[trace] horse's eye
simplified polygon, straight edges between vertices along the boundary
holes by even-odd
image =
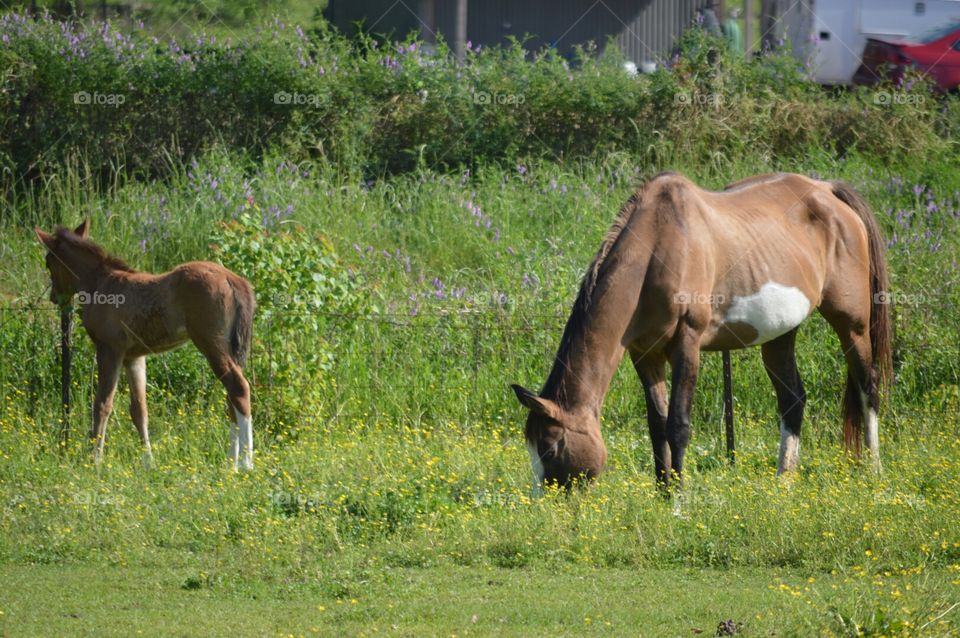
[[[538,450],[541,460],[552,460],[558,455],[558,445],[556,442],[551,444],[541,441],[538,444]]]

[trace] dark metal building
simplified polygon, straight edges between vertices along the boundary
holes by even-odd
[[[438,35],[460,54],[466,42],[487,46],[505,44],[509,36],[527,40],[526,48],[555,47],[563,55],[570,55],[574,47],[592,41],[602,49],[612,39],[628,59],[638,64],[655,61],[669,54],[678,36],[691,24],[697,12],[717,5],[717,0],[470,0],[329,0],[325,13],[329,22],[350,35],[359,28],[371,33],[403,38],[413,30],[430,42]]]

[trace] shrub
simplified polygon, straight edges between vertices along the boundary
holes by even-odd
[[[442,42],[430,52],[415,40],[382,43],[364,36],[352,42],[322,25],[309,34],[279,22],[249,33],[239,42],[199,34],[186,42],[161,42],[142,29],[125,34],[107,23],[88,25],[8,14],[0,19],[0,160],[10,185],[20,178],[32,180],[80,157],[101,180],[118,170],[135,175],[157,175],[217,144],[259,159],[270,147],[282,147],[298,160],[311,155],[352,174],[477,165],[526,157],[587,157],[618,150],[662,165],[693,157],[708,163],[752,153],[793,157],[821,147],[842,155],[853,148],[885,160],[898,161],[905,153],[942,154],[947,147],[937,133],[952,130],[951,109],[932,97],[919,103],[893,104],[876,99],[877,91],[826,92],[807,80],[803,67],[787,52],[774,51],[750,62],[730,55],[722,44],[697,28],[688,31],[673,62],[650,76],[629,77],[614,46],[600,56],[589,46],[568,61],[552,51],[529,52],[518,42],[503,48],[469,51],[461,64]]]
[[[328,376],[334,360],[334,349],[324,337],[329,318],[339,315],[355,315],[361,318],[367,306],[360,285],[350,271],[340,263],[331,243],[324,237],[305,232],[301,226],[276,222],[264,226],[259,215],[253,216],[258,207],[251,200],[250,211],[239,215],[235,221],[218,223],[211,239],[218,259],[226,267],[249,279],[254,286],[257,302],[253,347],[261,351],[253,360],[262,366],[255,373],[257,385],[268,387],[271,391],[265,392],[277,414],[267,418],[271,426],[278,427],[303,412],[306,404],[317,398],[336,381]]]

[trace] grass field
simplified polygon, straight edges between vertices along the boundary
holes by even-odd
[[[37,300],[45,286],[41,254],[24,226],[7,227],[3,250],[18,257],[3,274],[5,291],[15,299],[4,311],[3,405],[0,411],[0,609],[5,635],[93,634],[240,635],[374,634],[425,635],[693,635],[731,619],[744,635],[949,635],[958,633],[960,590],[960,464],[957,335],[958,224],[955,172],[897,175],[857,161],[791,167],[846,178],[867,193],[888,233],[900,233],[889,249],[897,296],[897,383],[881,415],[882,475],[875,476],[840,452],[839,401],[843,370],[838,344],[821,319],[805,323],[797,350],[810,397],[799,476],[776,479],[776,404],[755,351],[734,355],[739,458],[733,469],[724,462],[721,442],[719,356],[706,356],[697,397],[691,467],[686,492],[671,504],[656,494],[638,384],[626,365],[615,378],[603,420],[611,457],[608,473],[588,491],[529,500],[529,467],[521,437],[523,414],[506,385],[514,380],[535,385],[544,377],[583,266],[641,170],[615,158],[573,167],[549,162],[493,169],[472,176],[423,173],[370,184],[338,184],[316,167],[268,163],[249,178],[230,157],[213,156],[178,180],[147,185],[134,182],[97,195],[67,182],[44,195],[67,223],[91,213],[95,237],[139,267],[158,271],[188,258],[210,257],[218,223],[252,198],[276,241],[278,230],[301,223],[300,238],[321,229],[341,257],[331,275],[350,277],[363,314],[318,316],[319,327],[281,321],[287,292],[259,289],[262,308],[252,360],[258,469],[238,476],[228,470],[221,390],[191,347],[156,358],[150,365],[149,397],[156,467],[144,470],[120,389],[103,466],[92,467],[84,439],[93,378],[90,342],[77,335],[71,444],[59,454],[55,312]],[[287,375],[277,362],[298,363],[314,350],[334,356],[308,375]],[[761,168],[733,165],[723,174],[704,173],[700,180],[715,185]],[[248,276],[275,283],[252,256]],[[40,205],[25,212],[42,222],[50,216]],[[176,220],[162,218],[163,210],[187,211]]]
[[[196,154],[181,159],[150,137],[137,142],[152,153],[128,172],[119,158],[88,155],[64,142],[40,167],[19,143],[6,143],[0,223],[0,636],[94,635],[257,636],[343,635],[542,635],[947,636],[960,635],[960,169],[955,153],[957,100],[883,107],[859,94],[833,95],[807,85],[782,57],[700,74],[702,45],[675,70],[630,82],[615,63],[571,69],[560,59],[512,60],[506,52],[470,58],[478,88],[509,93],[527,86],[527,112],[484,111],[474,100],[425,98],[464,93],[456,63],[428,66],[408,45],[401,65],[389,50],[350,52],[345,41],[316,40],[315,59],[297,61],[284,46],[250,45],[277,57],[232,57],[198,42],[200,79],[178,67],[183,56],[136,38],[145,57],[114,49],[123,38],[91,38],[98,57],[54,55],[42,48],[70,29],[16,19],[4,23],[18,46],[0,51],[10,85],[49,99],[35,126],[59,144],[61,123],[79,140],[114,126],[98,112],[83,111],[59,86],[78,69],[129,90],[127,65],[160,64],[141,89],[196,98],[218,75],[218,63],[236,62],[269,105],[277,87],[261,68],[281,69],[328,93],[330,114],[349,101],[351,109],[328,131],[321,111],[282,112],[285,133],[257,151],[240,148],[247,135],[275,133],[251,111],[198,110]],[[610,455],[607,471],[591,488],[530,499],[530,466],[522,439],[523,411],[508,384],[537,388],[545,379],[583,272],[623,202],[648,175],[676,170],[712,189],[753,174],[787,170],[851,183],[871,203],[887,241],[895,331],[893,384],[880,412],[882,473],[876,474],[841,452],[840,400],[846,372],[837,338],[818,315],[802,324],[796,350],[808,397],[798,474],[775,477],[778,436],[775,397],[756,350],[733,352],[737,464],[728,465],[723,450],[720,356],[704,355],[695,402],[685,490],[668,501],[656,491],[641,390],[630,365],[620,366],[604,405],[603,428]],[[92,344],[79,327],[75,335],[69,443],[60,446],[59,327],[33,225],[75,224],[89,215],[94,239],[138,269],[159,272],[191,259],[217,259],[253,281],[259,301],[248,373],[253,389],[256,470],[238,475],[229,470],[222,388],[191,345],[148,362],[148,395],[155,465],[145,469],[126,410],[127,390],[121,381],[102,466],[93,467],[86,439],[95,373]],[[727,95],[716,110],[676,109],[654,129],[627,116],[636,134],[621,131],[622,86],[656,106],[700,90]],[[160,141],[168,132],[147,101],[128,111],[124,130],[95,148],[128,150],[147,120]],[[449,141],[433,112],[476,132]],[[44,144],[10,119],[3,121],[22,143]],[[20,74],[27,58],[49,66],[47,74]],[[528,117],[545,129],[520,140]],[[189,102],[172,100],[166,115],[189,111]],[[595,132],[603,151],[581,156]],[[451,150],[475,164],[441,159]]]
[[[416,569],[402,568],[374,573],[355,580],[349,594],[339,595],[322,581],[275,584],[262,582],[236,586],[194,589],[183,585],[191,580],[192,568],[170,565],[161,567],[107,568],[84,566],[3,567],[0,572],[13,593],[5,599],[5,614],[0,624],[10,635],[86,635],[109,636],[149,635],[162,626],[164,635],[276,635],[517,636],[540,635],[577,636],[664,636],[715,635],[718,625],[733,620],[742,635],[807,636],[828,622],[840,628],[851,620],[816,611],[807,599],[855,607],[860,596],[842,577],[828,575],[815,578],[790,570],[664,568],[644,570],[582,568],[516,570],[492,567]],[[901,604],[924,606],[951,576],[934,572],[921,579],[893,579],[891,586],[906,590]],[[947,635],[952,625],[935,619],[925,627],[891,624],[892,632],[918,630],[934,635]]]
[[[58,455],[56,325],[52,309],[32,304],[45,286],[41,255],[22,226],[5,233],[5,250],[21,257],[5,272],[5,288],[22,300],[6,308],[4,326],[4,402],[0,417],[0,551],[7,587],[0,598],[5,634],[116,632],[241,635],[381,632],[413,635],[638,633],[685,636],[732,618],[746,635],[948,634],[957,631],[960,571],[957,355],[957,204],[954,177],[945,171],[935,181],[873,172],[863,163],[808,166],[804,172],[840,173],[866,192],[888,230],[909,233],[889,251],[898,293],[897,384],[881,418],[884,471],[878,478],[841,456],[838,396],[844,374],[836,341],[820,319],[805,324],[798,349],[810,399],[803,441],[803,470],[791,482],[775,479],[776,406],[755,351],[734,356],[740,457],[735,469],[722,461],[718,357],[706,357],[696,405],[692,471],[679,508],[656,495],[638,385],[626,365],[614,381],[603,421],[612,456],[608,473],[587,492],[529,500],[529,469],[521,438],[522,413],[506,387],[513,380],[534,385],[544,376],[582,268],[640,170],[615,159],[573,168],[547,162],[465,176],[425,174],[360,186],[336,183],[310,166],[265,165],[244,194],[242,164],[216,156],[177,182],[122,186],[103,196],[66,185],[45,195],[67,222],[92,213],[96,238],[143,269],[161,270],[187,258],[208,257],[215,226],[249,196],[266,216],[275,207],[309,231],[323,230],[356,280],[368,315],[327,319],[305,338],[298,324],[259,322],[253,359],[258,455],[256,472],[237,476],[227,470],[221,390],[192,348],[165,355],[151,362],[149,396],[157,467],[144,471],[120,391],[103,467],[91,467],[83,439],[93,377],[89,342],[78,335],[72,445]],[[270,344],[292,343],[293,360],[316,348],[333,351],[334,360],[305,379],[283,375]],[[701,178],[714,185],[760,168],[732,167],[728,173]],[[261,307],[282,315],[286,296],[275,304],[261,287]],[[189,211],[177,220],[163,220],[163,209]],[[255,282],[263,274],[256,260],[248,265]]]

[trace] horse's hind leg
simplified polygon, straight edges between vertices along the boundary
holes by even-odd
[[[826,312],[821,311],[838,335],[847,364],[847,382],[844,400],[844,428],[845,444],[848,450],[859,456],[862,435],[875,470],[880,468],[877,410],[879,406],[878,377],[873,365],[870,336],[866,328],[869,318],[854,322],[844,315],[836,315]]]
[[[765,368],[777,395],[781,437],[779,455],[778,474],[795,470],[798,462],[800,434],[806,398],[802,382],[796,364],[795,350],[796,328],[786,334],[762,345],[761,350]]]
[[[666,428],[667,439],[671,455],[671,470],[676,476],[681,487],[684,456],[691,434],[690,418],[694,393],[700,364],[699,353],[700,334],[682,321],[674,338],[670,356],[672,380],[671,391]]]
[[[94,463],[99,464],[102,458],[105,440],[106,428],[113,405],[113,400],[120,374],[121,360],[112,350],[104,346],[98,346],[96,352],[98,375],[97,390],[93,410],[93,421],[91,435],[94,445]]]
[[[226,411],[230,427],[229,438],[228,457],[233,460],[234,469],[237,469],[239,457],[240,445],[240,434],[239,425],[237,419],[237,412],[228,395],[226,403]]]
[[[637,353],[631,352],[631,359],[643,386],[645,394],[648,425],[653,450],[657,484],[661,486],[666,486],[671,468],[671,454],[667,439],[666,428],[668,412],[665,373],[665,363],[662,357],[653,362],[653,357],[644,358]]]
[[[234,361],[224,349],[197,341],[197,346],[206,357],[214,372],[227,391],[229,406],[234,410],[235,420],[231,419],[231,441],[230,450],[235,469],[249,470],[253,468],[253,451],[252,418],[249,386],[238,363]]]
[[[151,466],[153,462],[152,452],[148,429],[148,414],[146,400],[146,358],[142,356],[124,361],[130,394],[130,414],[141,440],[143,448],[143,460],[146,465]]]

